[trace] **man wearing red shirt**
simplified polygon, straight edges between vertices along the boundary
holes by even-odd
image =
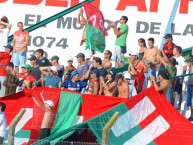
[[[5,93],[5,88],[3,84],[6,78],[6,72],[5,68],[10,61],[11,60],[11,56],[10,53],[12,52],[13,48],[11,45],[7,45],[6,47],[5,45],[5,52],[1,53],[0,54],[0,97],[4,97]]]

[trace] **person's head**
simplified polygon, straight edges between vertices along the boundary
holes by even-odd
[[[33,66],[36,64],[37,58],[35,55],[33,55],[28,59],[30,60],[30,64]]]
[[[120,24],[126,24],[128,20],[128,17],[126,16],[122,16],[120,19]]]
[[[73,62],[73,58],[72,57],[68,57],[67,60],[68,66],[72,66]]]
[[[8,46],[4,46],[5,50],[5,53],[10,53],[14,50],[13,49],[12,45],[6,45]]]
[[[9,23],[8,18],[5,16],[4,15],[1,19],[1,21],[5,23]],[[0,23],[0,28],[5,28],[6,26]]]
[[[135,67],[137,72],[143,72],[144,68],[142,65],[138,65]]]
[[[54,76],[57,76],[58,72],[57,67],[55,66],[51,66],[50,69],[50,74]]]
[[[193,63],[193,57],[191,57],[186,60],[185,61],[187,64],[187,66],[191,67]]]
[[[111,70],[110,69],[107,73],[107,77],[106,75],[107,79],[107,80],[111,80],[115,78],[116,74],[116,73]]]
[[[6,104],[2,102],[0,102],[0,111],[3,112],[4,112],[6,108]]]
[[[138,41],[139,46],[142,47],[146,47],[146,43],[144,38],[140,38]]]
[[[35,54],[37,58],[43,57],[44,53],[44,50],[40,48],[41,49],[37,49]]]
[[[14,69],[14,64],[11,62],[9,62],[6,66],[7,71],[15,70]]]
[[[97,67],[102,66],[102,61],[100,57],[94,57],[93,60],[93,67],[95,68],[99,68]]]
[[[109,59],[110,60],[112,56],[112,52],[110,50],[106,50],[104,54],[104,59]]]
[[[98,69],[95,69],[91,70],[90,74],[90,78],[93,79],[94,78],[98,78],[99,77],[99,73]]]
[[[169,80],[170,76],[169,78],[169,73],[167,69],[161,69],[160,71],[159,69],[158,75],[158,79],[161,80]]]
[[[117,84],[118,86],[122,85],[123,81],[124,78],[122,74],[117,74],[115,77],[115,81],[117,81]]]
[[[52,110],[54,106],[54,102],[51,100],[46,100],[45,102],[44,100],[44,105],[46,109],[51,110]]]
[[[17,26],[19,30],[19,31],[23,31],[23,22],[19,22],[18,21]]]
[[[51,64],[54,65],[58,65],[59,57],[57,56],[52,56],[51,60]]]
[[[125,72],[127,73],[124,73],[124,80],[128,85],[130,82],[131,78],[131,74],[129,72]]]
[[[174,66],[178,64],[178,63],[174,57],[170,57],[169,60],[169,61],[173,67]]]
[[[83,63],[81,62],[85,61],[85,55],[83,53],[79,53],[74,57],[78,57],[77,58],[78,63]]]
[[[173,50],[173,55],[175,56],[181,54],[182,50],[183,49],[179,46],[175,46]]]
[[[169,33],[164,36],[166,44],[167,43],[171,43],[173,41],[173,37],[172,34]]]
[[[31,68],[32,68],[30,64],[25,64],[27,65],[23,66],[23,69],[24,73],[29,74],[31,72]]]
[[[72,71],[71,75],[71,79],[77,81],[79,80],[79,74],[77,70],[73,70],[75,71]]]
[[[138,59],[139,54],[137,52],[133,52],[129,54],[130,58],[132,62]]]
[[[148,37],[148,46],[149,48],[153,48],[154,46],[154,41],[155,43],[154,38],[150,37],[149,39]]]

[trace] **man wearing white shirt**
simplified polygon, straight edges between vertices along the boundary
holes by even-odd
[[[173,53],[174,57],[178,63],[176,66],[177,70],[177,72],[176,76],[182,75],[186,73],[186,66],[185,59],[181,56],[182,48],[179,46],[175,46],[173,50]],[[181,78],[177,78],[175,82],[174,89],[175,94],[177,91],[179,103],[177,108],[175,109],[179,110],[181,109],[182,97],[182,91],[183,77],[179,77]],[[174,93],[174,99],[175,101],[176,96]]]
[[[3,145],[3,141],[5,137],[6,131],[6,119],[4,113],[5,108],[6,110],[6,105],[2,102],[0,102],[0,145]]]

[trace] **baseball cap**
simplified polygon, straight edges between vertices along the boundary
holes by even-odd
[[[123,75],[121,74],[117,74],[115,77],[115,79],[116,81],[120,79],[123,79]]]
[[[11,52],[13,49],[12,45],[8,45],[3,47],[10,49]]]
[[[31,69],[31,65],[29,64],[27,64],[23,67],[26,69]]]
[[[67,62],[72,61],[73,63],[73,58],[72,57],[68,57],[67,60]]]
[[[30,61],[35,60],[37,60],[36,56],[34,55],[32,55],[29,59]]]
[[[50,107],[54,107],[54,102],[51,100],[48,100],[44,101],[44,103],[49,105]]]
[[[125,72],[127,73],[124,73],[124,78],[127,79],[131,79],[131,74],[129,72]]]
[[[58,56],[52,56],[51,61],[53,60],[57,60],[58,62],[59,58]]]
[[[185,59],[185,62],[193,62],[193,57],[189,57],[186,61]]]
[[[93,73],[97,75],[98,77],[99,73],[98,69],[93,69],[93,71],[92,69],[90,73]]]
[[[132,55],[134,55],[138,56],[139,55],[138,52],[133,52],[129,53],[130,57]]]
[[[172,34],[169,33],[165,35],[164,38],[172,38]]]
[[[75,71],[72,71],[71,76],[71,78],[77,74],[79,74],[77,70],[73,70]]]
[[[58,71],[56,66],[51,66],[50,69],[51,70],[57,73]]]
[[[84,58],[86,56],[82,53],[78,53],[77,56],[74,57],[79,57]]]

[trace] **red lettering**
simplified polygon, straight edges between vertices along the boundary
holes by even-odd
[[[93,0],[95,1],[91,2],[91,4],[98,8],[100,7],[100,0]],[[71,0],[71,2],[70,7],[71,7],[78,4],[79,2],[79,0]]]
[[[7,1],[8,0],[0,0],[0,3],[3,3]]]
[[[158,12],[158,10],[159,0],[151,0],[150,7],[150,12]]]
[[[179,13],[186,14],[188,13],[188,9],[189,3],[191,1],[193,1],[193,0],[185,0],[181,0],[179,11]]]
[[[42,1],[43,0],[14,0],[13,3],[21,4],[25,4],[36,5],[40,4]]]
[[[65,7],[68,7],[68,0],[64,1],[58,0],[46,0],[46,4],[44,5],[49,6]]]
[[[126,6],[136,6],[138,9],[138,11],[143,11],[147,12],[147,10],[145,0],[120,0],[120,1],[116,9],[117,10],[125,10]]]

